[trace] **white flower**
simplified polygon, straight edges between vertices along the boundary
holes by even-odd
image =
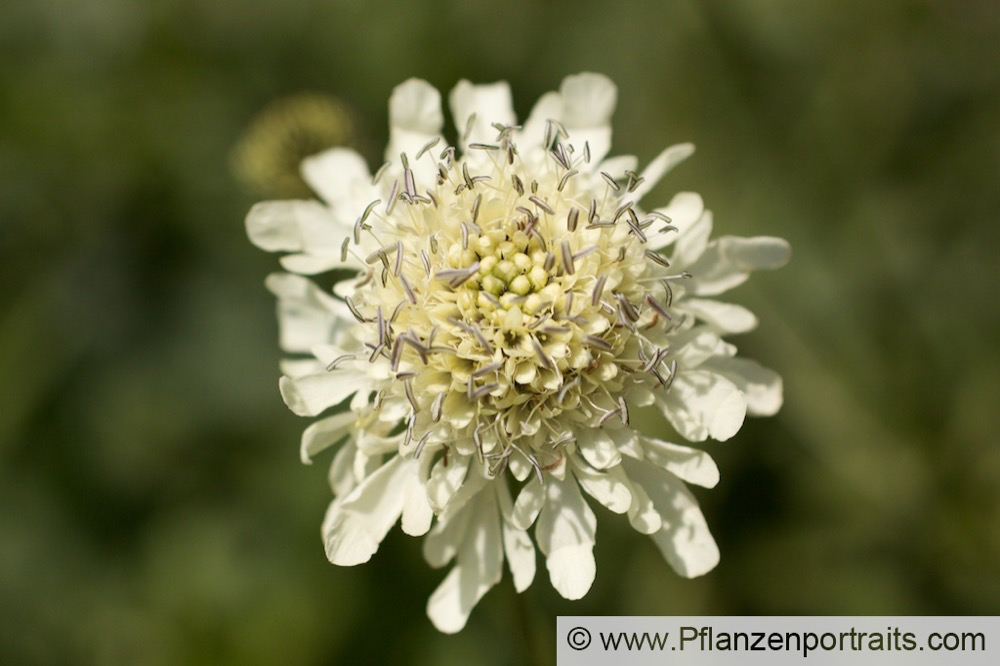
[[[390,100],[390,138],[385,164],[373,177],[361,156],[336,148],[304,161],[303,175],[322,200],[260,202],[247,215],[249,238],[262,249],[289,253],[280,259],[286,270],[266,282],[278,298],[282,348],[294,356],[284,362],[280,391],[294,413],[314,417],[349,399],[349,408],[311,424],[302,436],[302,461],[343,440],[329,471],[335,497],[321,529],[329,560],[351,566],[369,560],[397,520],[410,536],[425,535],[424,554],[434,568],[456,562],[427,605],[431,621],[443,632],[459,631],[480,598],[500,580],[505,559],[518,592],[532,584],[538,543],[553,586],[569,600],[585,596],[594,579],[596,520],[585,495],[626,517],[637,530],[650,536],[679,575],[700,576],[714,567],[720,556],[697,503],[685,483],[714,487],[719,472],[707,453],[631,429],[631,410],[655,404],[683,440],[730,439],[747,415],[774,415],[783,399],[778,375],[742,357],[722,336],[752,330],[756,317],[740,306],[707,299],[743,282],[752,270],[777,268],[790,256],[787,242],[771,237],[709,239],[713,219],[696,193],[678,193],[666,207],[646,212],[638,201],[660,178],[694,151],[688,143],[666,149],[638,174],[635,157],[608,157],[617,88],[603,75],[583,74],[566,78],[559,92],[543,95],[522,127],[516,125],[507,83],[477,86],[462,80],[449,97],[461,139],[454,149],[443,144],[440,94],[423,80],[409,80],[396,88]],[[305,276],[345,267],[358,273],[326,293]]]

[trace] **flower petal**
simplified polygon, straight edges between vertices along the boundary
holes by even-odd
[[[437,512],[441,512],[460,488],[468,473],[470,458],[462,456],[451,456],[450,458],[440,457],[431,471],[430,477],[427,483],[427,492],[432,508]]]
[[[351,235],[351,226],[339,223],[330,210],[316,201],[285,200],[262,202],[254,205],[247,214],[246,225],[248,236],[255,245],[267,251],[305,252],[312,262],[321,262],[326,266],[356,266],[357,262],[350,256],[346,262],[340,261],[340,248],[343,241]],[[294,270],[301,273],[314,273],[320,270]]]
[[[675,269],[687,268],[695,264],[704,253],[709,245],[709,239],[713,226],[713,219],[711,211],[705,210],[697,219],[685,229],[681,229],[674,244],[674,251],[672,257],[672,262]],[[685,281],[685,286],[691,284],[692,280]]]
[[[572,464],[573,473],[582,489],[595,499],[614,513],[625,513],[630,508],[632,501],[631,493],[618,474],[613,473],[619,468],[613,468],[606,473],[598,472],[585,463],[578,456],[574,455],[569,458]]]
[[[713,459],[706,452],[696,449],[667,442],[649,437],[641,437],[647,461],[668,471],[684,481],[708,488],[712,488],[716,486],[719,480],[719,471]]]
[[[430,159],[415,160],[416,155],[427,143],[440,136],[443,120],[440,93],[426,81],[414,78],[406,81],[395,88],[390,98],[389,109],[390,136],[384,159],[392,165],[384,182],[391,182],[390,178],[393,174],[398,178],[402,172],[400,161],[400,153],[406,153],[410,159],[410,165],[417,183],[425,187],[432,183],[436,167],[434,161]]]
[[[527,530],[535,521],[542,508],[545,497],[545,489],[535,476],[532,476],[522,488],[518,495],[512,510],[511,523],[519,529]]]
[[[635,484],[641,484],[650,497],[663,520],[663,527],[652,538],[670,565],[682,576],[692,578],[705,574],[716,566],[719,560],[719,551],[696,500],[683,483],[668,473],[656,468],[629,460],[626,464],[628,473]]]
[[[704,212],[704,204],[700,195],[693,192],[678,192],[672,199],[669,205],[655,210],[671,219],[669,225],[675,227],[677,231],[669,230],[661,233],[657,231],[664,226],[658,222],[652,227],[647,246],[651,250],[660,250],[677,241],[679,237],[689,232],[691,228],[701,217]]]
[[[351,566],[368,561],[375,552],[386,535],[399,518],[402,510],[408,477],[417,472],[419,462],[396,456],[367,478],[341,501],[339,499],[332,504],[323,525],[323,535],[327,556],[332,563],[343,566]]]
[[[704,367],[719,373],[735,384],[746,396],[749,415],[754,416],[771,416],[778,412],[783,402],[783,383],[780,375],[750,359],[717,357],[705,362]]]
[[[404,502],[402,511],[401,528],[404,533],[411,536],[421,536],[427,533],[431,526],[434,513],[430,504],[427,490],[428,458],[421,462],[418,473],[410,477],[404,492]]]
[[[356,423],[357,419],[356,415],[351,412],[345,412],[317,421],[306,428],[301,437],[300,456],[303,464],[311,464],[313,456],[349,435]]]
[[[790,259],[790,245],[783,239],[772,237],[759,237],[745,238],[730,236],[725,236],[712,241],[695,263],[687,265],[693,276],[689,284],[693,293],[700,295],[716,295],[743,283],[753,270],[771,270],[783,266]]]
[[[506,484],[498,482],[495,486],[497,493],[497,498],[503,519],[502,527],[504,550],[515,588],[518,593],[522,592],[530,586],[536,573],[536,558],[534,544],[526,531],[515,526],[512,518],[513,506],[509,490]]]
[[[576,431],[577,446],[584,459],[594,467],[598,469],[606,469],[620,463],[621,455],[611,436],[605,430],[598,428],[582,429]]]
[[[698,318],[723,333],[731,333],[736,334],[751,331],[757,326],[758,320],[752,312],[742,306],[705,299],[688,298],[678,305]]]
[[[637,202],[661,180],[663,176],[694,153],[696,147],[690,143],[684,143],[671,146],[662,151],[659,155],[650,162],[640,175],[643,180],[632,192],[632,197]]]
[[[378,198],[377,190],[371,183],[371,173],[365,160],[355,151],[344,148],[336,147],[306,158],[301,165],[302,176],[309,185],[329,206],[334,218],[343,228],[350,230],[355,219],[368,204]]]
[[[290,352],[307,352],[316,345],[332,342],[338,332],[342,331],[354,321],[345,305],[320,290],[314,283],[300,276],[286,273],[277,273],[269,275],[264,284],[278,299],[278,313],[280,345],[283,350]]]
[[[582,153],[585,143],[589,144],[591,164],[599,164],[611,149],[611,130],[610,121],[617,103],[617,89],[613,82],[602,74],[583,73],[564,78],[560,88],[563,104],[562,114],[560,119],[569,134],[568,142],[574,146],[576,151]]]
[[[741,427],[745,417],[747,404],[744,394],[729,380],[716,373],[700,370],[679,372],[668,393],[657,401],[665,416],[677,430],[679,434],[690,441],[702,441],[709,437],[721,441],[731,438]]]
[[[316,416],[326,409],[339,403],[361,389],[367,384],[365,374],[345,369],[332,372],[292,378],[284,376],[279,379],[280,392],[288,407],[296,414],[302,416]]]
[[[495,142],[497,131],[491,123],[498,123],[509,126],[516,123],[509,84],[503,81],[491,84],[475,85],[466,80],[461,80],[450,93],[449,100],[463,152],[469,143],[484,143],[491,144]],[[469,127],[469,120],[474,114],[473,124]]]
[[[546,501],[536,524],[535,533],[539,548],[547,557],[546,563],[552,585],[565,599],[581,599],[590,588],[596,574],[596,565],[593,554],[596,528],[596,517],[584,500],[576,483],[572,478],[564,480],[549,478],[546,483]]]
[[[471,519],[457,555],[457,564],[430,597],[427,607],[428,616],[437,629],[445,633],[456,633],[464,627],[473,608],[489,589],[501,581],[503,556],[496,499],[494,493],[482,493],[476,499],[475,505],[470,507]]]

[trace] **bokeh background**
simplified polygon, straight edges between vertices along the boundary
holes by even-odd
[[[1000,611],[1000,454],[996,433],[1000,379],[1000,218],[1000,4],[989,0],[924,0],[881,2],[566,0],[550,2],[223,0],[30,0],[0,7],[0,664],[509,664],[553,661],[557,614],[996,614]],[[596,584],[583,602],[564,602],[551,590],[542,566],[533,588],[518,597],[507,579],[480,603],[463,634],[438,635],[424,615],[424,602],[443,575],[422,562],[419,541],[393,532],[369,566],[342,570],[325,562],[318,529],[327,501],[325,463],[300,466],[297,439],[306,422],[288,413],[277,392],[277,326],[263,278],[279,265],[246,241],[242,217],[256,199],[299,195],[294,163],[331,142],[358,147],[377,167],[386,137],[386,101],[393,85],[417,75],[446,91],[459,79],[511,81],[520,116],[567,74],[585,70],[605,72],[620,86],[614,151],[648,160],[667,144],[693,140],[699,152],[645,200],[664,205],[675,190],[697,189],[715,212],[717,233],[784,235],[794,246],[794,261],[780,272],[759,275],[732,296],[761,314],[760,330],[736,339],[743,352],[782,372],[787,402],[777,418],[751,422],[729,443],[708,445],[724,473],[718,489],[698,493],[724,556],[717,570],[692,582],[675,576],[649,541],[600,508]]]

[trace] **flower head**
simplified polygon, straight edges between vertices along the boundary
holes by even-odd
[[[667,207],[646,211],[639,201],[667,172],[694,151],[688,143],[667,148],[640,172],[633,157],[608,157],[617,88],[602,75],[583,74],[566,78],[559,92],[543,96],[523,125],[516,125],[508,84],[458,84],[449,97],[460,139],[454,148],[443,143],[439,92],[422,80],[408,80],[392,92],[387,161],[373,176],[357,153],[337,148],[305,160],[302,174],[323,201],[267,201],[252,208],[246,221],[251,240],[265,250],[289,252],[281,260],[286,270],[267,279],[278,299],[282,347],[295,357],[284,362],[280,391],[296,414],[314,417],[348,399],[350,408],[309,425],[300,446],[303,460],[344,439],[329,471],[335,497],[321,529],[328,558],[339,565],[367,562],[397,520],[408,535],[425,535],[424,554],[433,567],[456,563],[429,601],[428,614],[441,631],[459,631],[479,598],[500,580],[505,558],[518,592],[530,585],[535,574],[535,544],[543,553],[552,585],[567,599],[581,598],[594,582],[596,518],[584,494],[627,518],[636,530],[651,536],[675,571],[691,578],[715,567],[719,553],[687,483],[713,487],[719,471],[707,453],[638,431],[631,426],[635,408],[656,405],[683,440],[728,439],[739,430],[746,414],[772,415],[781,405],[781,381],[775,373],[743,358],[721,336],[753,329],[756,317],[740,306],[707,299],[743,282],[754,269],[778,267],[788,259],[789,247],[781,238],[709,238],[713,219],[696,193],[678,193]],[[305,276],[345,267],[357,273],[327,293]]]

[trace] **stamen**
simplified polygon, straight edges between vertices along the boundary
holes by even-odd
[[[345,296],[344,300],[352,314],[356,319],[360,323],[367,323],[367,320],[360,313],[350,297],[349,296]]]
[[[535,337],[531,336],[530,339],[532,346],[543,367],[550,370],[554,369],[554,365],[552,361],[545,353],[539,342]]]
[[[482,193],[476,195],[476,197],[473,203],[471,211],[472,218],[472,222],[474,225],[477,221],[480,209],[482,198]]]
[[[673,319],[667,309],[662,306],[652,295],[647,295],[645,300],[658,314],[669,320]]]
[[[341,362],[348,360],[355,360],[356,356],[353,354],[346,354],[339,356],[331,361],[331,363],[326,366],[327,371],[334,371],[338,366]]]
[[[425,250],[421,248],[420,253],[421,260],[424,266],[425,272],[429,278],[431,272],[431,267],[429,258]]]
[[[551,208],[544,200],[539,197],[533,195],[529,196],[529,200],[542,210],[551,215],[555,213],[554,209]]]
[[[563,384],[560,388],[557,395],[557,403],[562,404],[567,393],[573,388],[580,385],[581,381],[580,376],[577,375],[570,381]]]
[[[341,263],[346,262],[347,259],[349,246],[351,238],[346,236],[341,247]]]
[[[619,396],[618,400],[619,410],[621,417],[622,422],[625,427],[629,426],[629,412],[626,401],[623,396]]]
[[[557,189],[561,193],[568,182],[570,178],[578,174],[580,172],[575,169],[571,169],[565,173],[560,180]]]
[[[401,241],[397,241],[396,246],[396,252],[395,263],[393,271],[393,276],[400,276],[401,269],[402,265],[403,254],[403,250]]]
[[[654,262],[666,268],[669,268],[671,264],[663,255],[658,252],[650,250],[645,250],[644,252],[645,256]]]
[[[415,155],[415,160],[419,160],[424,154],[438,144],[441,138],[442,137],[435,137],[435,138],[426,143]]]
[[[399,188],[399,184],[398,180],[395,180],[388,199],[386,207],[386,214],[390,216],[397,200],[397,197]]]
[[[419,405],[417,401],[413,392],[412,382],[409,378],[404,381],[404,388],[406,396],[408,400],[413,408],[414,412],[413,417],[415,420],[415,412],[419,411]]]
[[[477,389],[470,395],[470,399],[474,401],[479,399],[485,395],[497,389],[500,385],[497,383],[492,383],[483,386]]]
[[[632,304],[622,293],[615,293],[614,295],[627,318],[632,322],[638,321],[640,317],[634,306]]]
[[[565,273],[570,275],[574,274],[573,256],[571,252],[569,242],[564,240],[561,244],[561,255],[562,265]]]
[[[607,274],[601,274],[598,278],[593,289],[591,297],[591,304],[596,307],[600,301],[607,278]]]
[[[567,228],[569,232],[574,232],[577,228],[579,213],[579,208],[573,207],[570,211],[567,218]]]
[[[428,441],[431,435],[431,431],[427,431],[418,441],[417,445],[414,452],[414,458],[419,458],[427,441]]]
[[[431,417],[433,422],[439,422],[442,414],[442,409],[445,396],[444,392],[438,394],[431,406]]]
[[[363,212],[360,220],[362,223],[366,221],[368,217],[373,210],[381,201],[380,199],[376,199],[369,204],[368,205]]]
[[[415,305],[417,302],[416,295],[405,276],[400,275],[400,280],[407,297],[410,302]]]
[[[614,180],[611,175],[606,172],[600,172],[601,176],[612,189],[617,192],[621,189],[619,184]]]
[[[620,408],[616,408],[605,413],[600,419],[598,423],[600,427],[601,426],[605,425],[607,422],[620,413]]]
[[[472,373],[471,377],[476,378],[496,371],[502,366],[502,362],[496,362],[481,368]]]
[[[390,164],[389,162],[385,162],[377,171],[373,177],[371,181],[372,185],[376,185],[379,181],[384,173],[389,168]]]
[[[600,337],[592,335],[587,335],[583,339],[592,346],[604,351],[610,352],[614,349],[611,344],[606,340]]]
[[[574,261],[578,260],[598,250],[600,248],[595,245],[588,247],[573,255]]]
[[[513,185],[519,196],[523,196],[524,192],[525,192],[523,183],[521,179],[515,174],[511,175]]]
[[[387,340],[386,331],[387,333],[382,307],[378,306],[376,309],[376,324],[378,332],[378,339],[379,345],[385,345]]]

